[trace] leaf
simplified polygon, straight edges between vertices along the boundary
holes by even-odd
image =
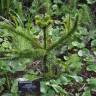
[[[73,46],[78,46],[79,42],[75,41],[73,42],[72,43]]]
[[[10,44],[11,45],[8,41],[6,41],[2,43],[2,47],[7,48],[11,48]]]
[[[65,93],[65,91],[61,86],[54,84],[51,85],[55,92],[58,93]]]
[[[84,48],[85,47],[84,43],[79,43],[78,41],[74,41],[73,43],[72,41],[72,45],[78,48]]]
[[[70,83],[71,81],[71,80],[64,76],[60,76],[60,78],[61,84],[66,85]]]
[[[16,80],[14,80],[11,87],[11,92],[13,93],[17,93],[18,91],[18,81]]]
[[[4,41],[2,40],[4,39],[0,38],[0,43]]]
[[[32,73],[34,74],[26,74],[24,77],[29,80],[31,80],[31,81],[39,78],[36,73]]]
[[[44,95],[49,96],[55,96],[56,92],[55,94],[55,91],[50,88],[49,88],[47,93]]]
[[[26,69],[26,65],[25,64],[17,63],[19,64],[15,64],[11,65],[12,69],[13,74],[14,73],[18,71],[24,71]]]
[[[67,93],[61,86],[57,85],[53,84],[55,85],[52,85],[53,88],[56,93],[59,93],[66,96],[67,94]]]
[[[67,66],[68,64],[69,70],[72,72],[76,72],[74,73],[79,72],[81,71],[81,65],[82,65],[80,57],[76,54],[72,54],[66,62]]]
[[[79,49],[78,54],[81,58],[83,55],[83,54],[82,50],[80,50]]]
[[[91,54],[90,53],[88,49],[87,48],[83,48],[82,51],[83,56],[87,56]]]
[[[92,71],[96,72],[96,64],[90,64],[92,65],[88,65],[87,68],[88,71]]]
[[[83,94],[82,96],[91,96],[91,94],[90,90],[86,90]]]
[[[60,86],[56,85],[57,84],[53,84],[51,85],[55,92],[58,93],[59,93],[58,87],[60,89],[61,89]]]
[[[83,82],[83,78],[79,76],[73,75],[75,76],[69,75],[69,77],[70,77],[75,80],[75,81],[79,83],[82,82]]]
[[[95,57],[94,59],[93,55],[88,54],[88,56],[86,53],[86,58],[83,60],[87,61],[88,66],[89,65],[93,65],[95,60]]]
[[[87,0],[87,1],[88,4],[92,4],[96,2],[96,0]]]
[[[5,78],[1,78],[0,81],[0,85],[1,87],[4,83],[5,84],[6,79]]]
[[[91,45],[92,47],[96,47],[96,39],[94,39],[93,41],[92,39]]]
[[[96,78],[89,78],[91,79],[87,79],[87,81],[89,85],[91,88],[95,88],[96,90]]]
[[[12,71],[9,65],[7,63],[9,62],[1,61],[0,62],[0,71],[1,69],[3,73],[10,72],[8,71],[12,72]]]
[[[43,82],[41,82],[41,93],[46,94],[48,89],[48,85],[47,87],[46,84],[43,80]]]

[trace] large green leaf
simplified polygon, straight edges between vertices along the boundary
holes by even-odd
[[[87,79],[88,85],[89,83],[90,88],[95,88],[96,90],[96,78],[91,78]]]
[[[92,71],[96,72],[96,64],[90,64],[92,65],[88,65],[87,68],[88,71]]]
[[[91,96],[91,94],[90,90],[86,90],[83,94],[82,96]]]
[[[72,54],[66,62],[67,66],[68,64],[68,69],[67,70],[71,71],[72,74],[74,71],[75,75],[77,71],[77,73],[81,71],[81,67],[82,63],[80,57],[76,54]]]
[[[91,45],[92,47],[96,47],[96,39],[94,39],[93,41],[92,39]]]

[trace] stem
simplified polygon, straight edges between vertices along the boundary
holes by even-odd
[[[8,90],[10,91],[10,87],[11,89],[10,85],[10,81],[8,77],[7,73],[5,73],[6,81]]]
[[[47,47],[47,36],[46,31],[46,27],[44,27],[43,32],[44,40],[43,38],[44,42],[44,48],[46,51]],[[46,68],[47,68],[46,64],[47,60],[47,54],[45,54],[43,59],[43,63],[44,73],[46,72]]]
[[[47,72],[47,68],[46,64],[47,60],[47,55],[46,53],[43,59],[43,63],[44,67],[43,65],[44,71],[45,74]]]
[[[45,26],[43,30],[44,34],[43,33],[44,37],[44,48],[46,51],[47,45],[47,39],[46,32],[46,28]]]
[[[68,29],[68,33],[70,30],[71,25],[70,27],[70,21],[71,17],[70,19],[71,11],[71,4],[70,6],[71,2],[70,0],[68,5],[69,13],[69,18],[68,16],[69,21],[68,24],[69,22],[68,26],[69,25]]]

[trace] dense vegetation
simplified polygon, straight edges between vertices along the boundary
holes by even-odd
[[[41,86],[41,96],[96,96],[96,19],[95,21],[96,15],[96,0],[0,0],[0,96],[19,96],[18,91],[18,81],[20,78],[31,81],[36,79],[40,80]]]

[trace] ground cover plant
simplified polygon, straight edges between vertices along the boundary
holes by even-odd
[[[96,0],[0,0],[0,96],[19,96],[18,86],[18,82],[20,79],[27,80],[31,81],[36,79],[40,80],[40,85],[41,92],[40,96],[96,96],[96,24]]]

